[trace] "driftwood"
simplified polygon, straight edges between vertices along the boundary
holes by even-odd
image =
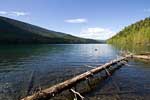
[[[131,55],[127,55],[127,56],[116,59],[104,64],[105,65],[102,65],[98,67],[91,69],[91,70],[84,73],[76,76],[72,78],[61,83],[59,83],[51,87],[44,90],[41,90],[41,91],[30,96],[26,97],[20,100],[42,100],[46,99],[46,100],[52,97],[66,89],[69,89],[70,88],[78,82],[82,80],[84,80],[90,76],[99,72],[106,69],[107,68],[108,68],[113,65],[118,63],[119,62],[120,62],[127,59],[128,58],[133,56]]]
[[[150,60],[150,55],[142,54],[140,55],[133,55],[133,58],[143,59],[148,60]]]
[[[71,92],[75,95],[75,99],[77,100],[77,96],[79,96],[81,100],[84,100],[84,98],[80,93],[75,91],[76,90],[70,89]]]
[[[130,54],[132,55],[132,59],[133,58],[141,59],[150,60],[150,52],[145,52],[137,54],[133,54],[130,52],[121,52],[120,55],[123,56]]]

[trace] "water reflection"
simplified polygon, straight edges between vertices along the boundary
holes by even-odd
[[[145,53],[150,52],[150,46],[141,45],[129,44],[121,45],[117,44],[115,45],[111,45],[120,50],[129,51],[135,53],[140,53],[138,54],[143,53],[147,52]]]

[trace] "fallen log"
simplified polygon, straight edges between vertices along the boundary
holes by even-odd
[[[142,59],[150,60],[150,55],[146,55],[142,54],[143,55],[134,55],[131,57],[135,58]]]
[[[59,93],[66,89],[70,88],[78,82],[82,80],[84,80],[88,77],[101,71],[106,69],[107,68],[108,68],[113,65],[118,63],[119,62],[127,59],[128,58],[132,57],[132,55],[127,55],[127,56],[116,59],[104,64],[105,65],[102,65],[92,69],[91,70],[84,73],[76,76],[72,78],[61,83],[59,83],[51,87],[44,90],[42,90],[30,96],[26,97],[20,100],[43,100],[47,99],[45,100],[49,99]]]

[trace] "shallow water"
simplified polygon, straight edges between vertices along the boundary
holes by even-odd
[[[117,48],[107,44],[52,44],[45,45],[1,45],[0,48],[0,100],[16,100],[27,95],[31,94],[35,88],[45,88],[55,84],[69,78],[86,71],[90,69],[85,65],[97,66],[105,63],[117,57],[118,57],[119,51]],[[132,60],[128,63],[132,66],[125,66],[115,72],[112,77],[107,79],[100,84],[98,84],[96,89],[91,92],[86,94],[85,97],[91,100],[98,100],[99,98],[103,100],[117,100],[115,99],[126,100],[149,100],[150,90],[150,63],[146,61],[138,61]],[[28,88],[31,87],[31,89]],[[116,86],[117,83],[117,88]]]

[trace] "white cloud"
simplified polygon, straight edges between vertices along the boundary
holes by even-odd
[[[6,12],[8,11],[0,11],[0,15],[15,16],[25,16],[30,14],[26,12],[14,11]]]
[[[3,15],[7,14],[7,12],[5,11],[0,11],[0,14]]]
[[[29,14],[25,12],[20,12],[14,11],[10,13],[16,16],[25,16]]]
[[[87,23],[87,19],[83,18],[79,18],[75,19],[69,19],[65,20],[65,22],[70,23]]]
[[[150,8],[146,8],[148,9],[144,9],[144,12],[150,12]]]
[[[101,40],[105,40],[111,37],[116,33],[112,31],[111,30],[99,27],[92,27],[94,28],[89,28],[81,30],[80,35],[78,36],[85,38],[96,39]]]

